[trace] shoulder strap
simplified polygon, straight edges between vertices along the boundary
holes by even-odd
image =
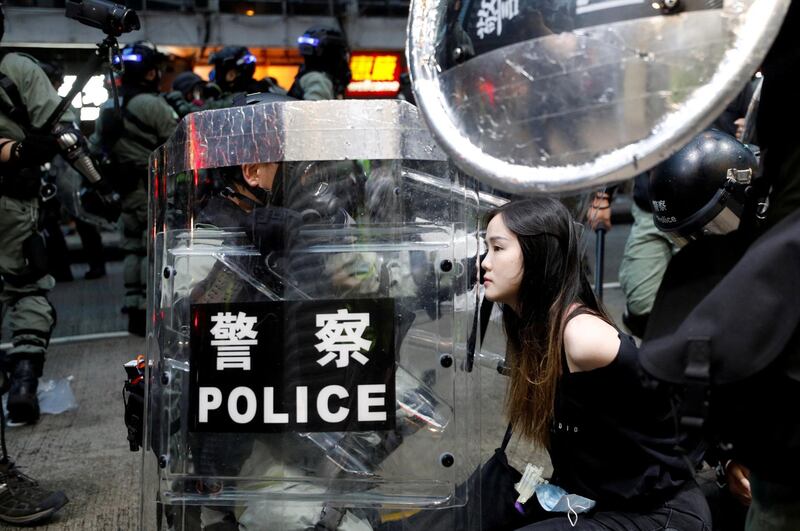
[[[682,426],[687,429],[695,429],[702,428],[709,411],[709,397],[711,369],[711,337],[694,337],[689,339],[687,352],[683,401],[681,403],[679,417]]]
[[[509,443],[512,436],[512,424],[510,423],[509,422],[500,448],[504,453]]]
[[[476,304],[479,308],[475,313],[473,321],[472,328],[467,344],[467,363],[466,368],[467,372],[471,372],[474,366],[475,350],[476,350],[478,326],[480,323],[480,331],[481,345],[485,335],[491,315],[493,307],[493,302],[485,298],[478,303],[480,295],[476,294]]]
[[[6,94],[12,103],[9,103],[0,97],[0,112],[2,112],[19,125],[27,132],[31,127],[30,119],[26,108],[16,85],[8,76],[0,72],[0,87]]]
[[[483,342],[494,305],[493,302],[484,297],[480,303],[479,308],[475,313],[472,328],[467,345],[467,365],[466,369],[469,373],[473,368],[474,364],[475,350],[477,339],[478,326],[480,326],[480,332],[481,344]],[[512,423],[509,423],[506,430],[500,449],[504,453],[512,436]],[[476,300],[479,296],[480,295],[476,295]]]

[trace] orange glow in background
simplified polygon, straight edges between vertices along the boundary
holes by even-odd
[[[347,88],[346,96],[358,98],[395,97],[399,90],[399,83],[402,61],[401,54],[396,52],[352,52],[350,65],[353,79]]]

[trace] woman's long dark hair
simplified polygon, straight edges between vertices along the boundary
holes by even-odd
[[[508,229],[517,236],[522,252],[524,268],[517,307],[503,306],[503,322],[507,337],[507,354],[511,368],[510,381],[505,402],[505,411],[514,431],[544,447],[548,447],[557,384],[562,372],[563,333],[570,306],[575,303],[611,324],[611,320],[597,300],[583,270],[578,231],[569,211],[557,200],[550,198],[533,198],[509,203],[487,214],[487,223],[499,214]]]

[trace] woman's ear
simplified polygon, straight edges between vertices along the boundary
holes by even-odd
[[[251,163],[242,165],[242,172],[245,182],[251,187],[256,187],[259,185],[258,168],[259,165]]]

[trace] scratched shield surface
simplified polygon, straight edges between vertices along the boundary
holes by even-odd
[[[458,165],[483,181],[510,192],[529,193],[580,189],[633,176],[667,157],[713,120],[746,83],[760,63],[777,32],[789,2],[783,0],[416,0],[412,2],[407,49],[417,102],[434,136]]]
[[[488,207],[498,205],[452,165],[427,130],[415,107],[406,102],[388,101],[276,102],[191,114],[151,160],[151,229],[149,235],[148,426],[144,453],[144,511],[153,523],[159,511],[173,513],[185,505],[237,506],[239,521],[278,530],[309,527],[295,518],[317,518],[325,505],[348,508],[434,508],[464,505],[473,493],[456,488],[480,464],[480,386],[466,347],[473,324],[479,220]],[[257,176],[260,189],[247,185],[246,176]],[[475,528],[453,522],[448,528]]]

